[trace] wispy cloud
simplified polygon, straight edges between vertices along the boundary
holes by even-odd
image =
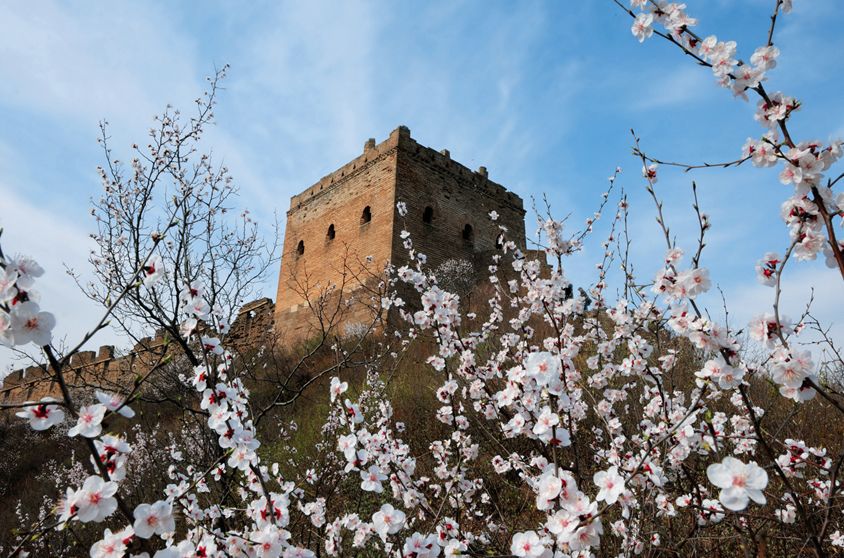
[[[57,324],[53,337],[60,343],[65,337],[68,343],[76,344],[83,334],[96,324],[103,311],[84,296],[67,273],[64,266],[77,270],[87,268],[87,252],[94,246],[84,227],[79,224],[79,220],[69,216],[63,216],[23,198],[19,193],[26,190],[19,184],[0,178],[0,197],[3,201],[3,210],[0,216],[0,226],[4,229],[2,239],[4,250],[10,251],[9,256],[23,253],[36,259],[45,269],[45,273],[37,282],[37,290],[41,298],[40,305],[56,316]],[[114,344],[120,346],[120,340],[111,330],[105,330],[92,341],[86,349],[92,349],[104,344]],[[17,361],[10,352],[0,350],[0,370],[32,363]],[[37,357],[37,351],[28,351]]]
[[[639,82],[644,86],[633,90],[633,108],[644,110],[660,109],[680,105],[688,105],[708,98],[712,98],[721,93],[714,86],[715,81],[710,72],[703,68],[691,65],[684,65],[675,69],[664,69],[652,68],[645,71],[646,75],[642,75]]]
[[[113,119],[140,131],[148,118],[160,109],[162,102],[186,103],[196,95],[199,81],[193,61],[193,43],[172,28],[166,15],[149,6],[124,4],[121,9],[109,10],[90,4],[71,5],[59,2],[43,2],[25,8],[8,3],[0,4],[0,73],[7,77],[0,82],[0,102],[7,106],[60,118],[64,124],[88,126],[102,118]]]
[[[808,307],[812,316],[825,328],[829,328],[829,334],[831,338],[840,342],[844,337],[844,300],[841,296],[841,277],[839,272],[825,267],[822,262],[815,262],[788,269],[783,276],[780,309],[781,314],[795,321],[799,319]],[[739,285],[733,285],[727,297],[732,322],[731,326],[735,329],[744,328],[749,321],[757,315],[766,312],[773,312],[772,307],[775,295],[774,289],[757,283],[745,282]],[[797,338],[798,342],[809,345],[818,357],[824,347],[814,345],[821,337],[808,329]]]
[[[47,2],[24,8],[10,4],[0,4],[0,74],[7,77],[0,82],[0,114],[22,126],[0,131],[0,200],[0,222],[4,228],[3,243],[5,250],[31,255],[45,267],[46,273],[38,283],[42,306],[57,316],[56,339],[74,343],[100,318],[101,310],[84,296],[64,270],[64,264],[86,276],[88,251],[93,247],[88,235],[92,225],[85,208],[88,197],[96,195],[97,182],[93,171],[101,156],[95,140],[97,121],[107,118],[112,124],[113,141],[117,150],[133,141],[142,142],[153,115],[169,102],[187,105],[201,90],[201,74],[193,65],[191,40],[174,31],[167,17],[150,6],[128,5],[119,10],[104,10],[100,7]],[[104,331],[90,343],[92,347],[120,341],[111,331]],[[0,367],[9,367],[13,359],[8,351],[1,351]],[[85,163],[70,155],[89,159]]]

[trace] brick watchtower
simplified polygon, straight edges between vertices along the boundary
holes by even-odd
[[[383,142],[376,145],[374,139],[368,140],[361,155],[291,199],[286,226],[275,314],[276,331],[284,340],[301,340],[314,334],[313,310],[307,305],[329,286],[346,283],[345,294],[354,296],[351,276],[379,272],[387,262],[400,266],[409,260],[399,234],[404,228],[410,232],[415,248],[426,255],[432,268],[450,258],[465,259],[481,265],[488,263],[488,257],[496,247],[500,223],[508,228],[510,237],[524,248],[524,211],[522,198],[489,179],[485,166],[474,171],[452,160],[447,149],[439,152],[415,142],[407,127],[400,126]],[[403,219],[395,208],[398,201],[406,202],[408,213]],[[494,209],[500,216],[494,224],[487,215]]]

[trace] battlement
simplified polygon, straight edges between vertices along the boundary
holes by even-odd
[[[443,170],[461,180],[461,184],[471,184],[476,191],[500,203],[504,203],[514,209],[523,210],[523,201],[521,197],[507,189],[502,185],[490,179],[487,167],[481,166],[476,170],[472,170],[452,158],[449,149],[436,150],[420,144],[410,137],[410,132],[406,128],[408,136],[406,141],[400,141],[399,148],[426,162],[430,165]]]
[[[523,210],[523,198],[490,179],[487,168],[483,165],[474,171],[452,159],[448,149],[436,150],[418,143],[411,135],[410,129],[405,126],[399,126],[391,132],[387,139],[378,144],[371,138],[365,142],[362,154],[333,172],[323,177],[317,182],[300,193],[291,197],[288,214],[305,206],[322,195],[337,188],[376,162],[399,151],[421,159],[432,165],[465,181],[469,181],[479,193],[507,204],[516,209]]]
[[[136,376],[148,370],[173,347],[162,334],[141,338],[125,355],[115,356],[115,347],[110,345],[101,346],[97,351],[81,351],[71,356],[65,375],[66,382],[73,387],[91,385],[110,386],[114,389],[130,386]],[[240,310],[225,341],[227,346],[238,351],[256,346],[268,338],[273,326],[274,303],[270,298],[262,298],[245,304]],[[37,400],[43,397],[61,398],[60,388],[54,380],[52,371],[48,365],[37,365],[16,370],[6,377],[0,390],[0,403],[21,402],[27,400]]]
[[[72,387],[90,384],[105,385],[131,381],[138,365],[149,366],[152,359],[163,355],[166,350],[166,341],[162,338],[145,338],[135,345],[132,350],[121,356],[115,356],[115,347],[108,345],[102,346],[96,351],[81,351],[71,356],[64,375],[66,382]],[[47,365],[36,365],[17,370],[5,378],[3,387],[0,391],[0,403],[21,402],[27,400],[38,400],[44,397],[61,398],[60,388],[55,380],[52,368]]]

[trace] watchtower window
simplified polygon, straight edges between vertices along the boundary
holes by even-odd
[[[297,255],[302,256],[304,253],[305,249],[303,240],[300,240],[298,243],[296,251],[297,251]]]
[[[466,224],[463,229],[462,233],[462,237],[465,242],[470,243],[474,242],[474,232],[472,227],[470,224]]]
[[[366,206],[363,210],[361,217],[361,224],[365,224],[370,222],[372,218],[370,206]]]
[[[433,220],[433,209],[431,206],[427,206],[424,210],[423,215],[423,222],[427,224],[431,224]]]
[[[336,235],[335,231],[335,227],[333,223],[328,227],[327,234],[327,238],[328,240],[332,240],[334,239]]]

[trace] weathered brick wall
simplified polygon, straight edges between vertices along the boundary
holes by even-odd
[[[130,389],[136,375],[148,371],[167,350],[163,338],[145,338],[140,341],[126,355],[115,357],[114,346],[101,346],[98,351],[82,351],[72,356],[64,375],[65,381],[70,389],[83,389],[96,386],[102,389],[124,392]],[[0,403],[14,403],[29,400],[39,400],[43,397],[62,398],[61,390],[47,366],[32,366],[14,372],[4,380],[0,395]]]
[[[163,337],[149,337],[140,340],[127,354],[116,357],[114,346],[101,346],[98,351],[81,351],[72,357],[65,375],[65,381],[71,389],[85,389],[89,391],[93,387],[124,393],[130,389],[137,376],[149,371],[168,351],[173,354],[181,350],[174,345],[167,346]],[[273,331],[274,304],[270,298],[263,298],[244,304],[224,341],[227,349],[237,352],[256,347],[272,339]],[[17,403],[29,400],[39,400],[43,397],[61,398],[61,392],[51,373],[41,366],[32,366],[14,372],[4,380],[0,393],[0,403]]]
[[[274,340],[274,314],[275,306],[271,298],[261,298],[246,304],[241,308],[224,341],[226,348],[239,352],[251,349]]]
[[[451,258],[465,259],[473,262],[478,270],[490,263],[490,256],[497,250],[496,243],[500,233],[499,225],[507,226],[509,237],[524,248],[524,211],[521,198],[489,179],[487,169],[482,167],[474,171],[453,160],[447,150],[439,152],[419,144],[407,132],[400,143],[396,181],[396,199],[407,203],[408,213],[394,236],[394,263],[399,264],[408,259],[398,232],[403,228],[410,232],[414,247],[426,255],[428,264],[432,268]],[[471,239],[465,239],[463,233],[468,224],[471,229]],[[500,215],[494,223],[488,214],[494,210]]]
[[[359,298],[365,295],[353,289],[367,273],[359,273],[362,266],[369,265],[369,271],[376,275],[387,261],[399,266],[407,262],[408,255],[399,233],[402,229],[410,231],[415,249],[428,256],[428,265],[433,268],[450,258],[470,260],[481,276],[495,251],[501,225],[508,227],[508,236],[524,249],[525,242],[523,204],[521,198],[490,179],[484,166],[473,171],[451,159],[447,151],[438,152],[416,142],[406,127],[401,126],[392,132],[387,140],[376,146],[373,139],[366,143],[363,154],[291,199],[286,228],[276,307],[276,331],[282,341],[297,341],[311,337],[319,331],[313,308],[307,307],[305,293],[313,302],[328,286],[346,283],[346,293]],[[352,306],[343,321],[356,320],[365,321],[366,310]],[[397,201],[405,202],[408,209],[407,217],[400,217],[395,207]],[[361,213],[366,206],[371,208],[372,222],[361,224]],[[490,220],[489,213],[494,210],[500,215],[496,223]],[[335,238],[329,239],[326,233],[333,223]],[[463,237],[467,224],[470,228],[469,239]],[[304,253],[299,253],[299,242],[304,242]],[[372,256],[371,264],[364,263],[365,256]]]
[[[311,336],[317,328],[312,309],[308,307],[307,300],[312,302],[331,285],[346,285],[347,290],[360,283],[367,275],[379,273],[391,259],[395,206],[395,171],[399,134],[397,130],[384,142],[376,146],[373,141],[365,143],[364,153],[292,199],[288,213],[279,280],[276,310],[276,330],[281,340],[298,340]],[[371,221],[362,222],[363,210],[370,207]],[[334,239],[327,236],[331,224],[334,228]],[[299,242],[304,242],[304,253],[299,254]]]

